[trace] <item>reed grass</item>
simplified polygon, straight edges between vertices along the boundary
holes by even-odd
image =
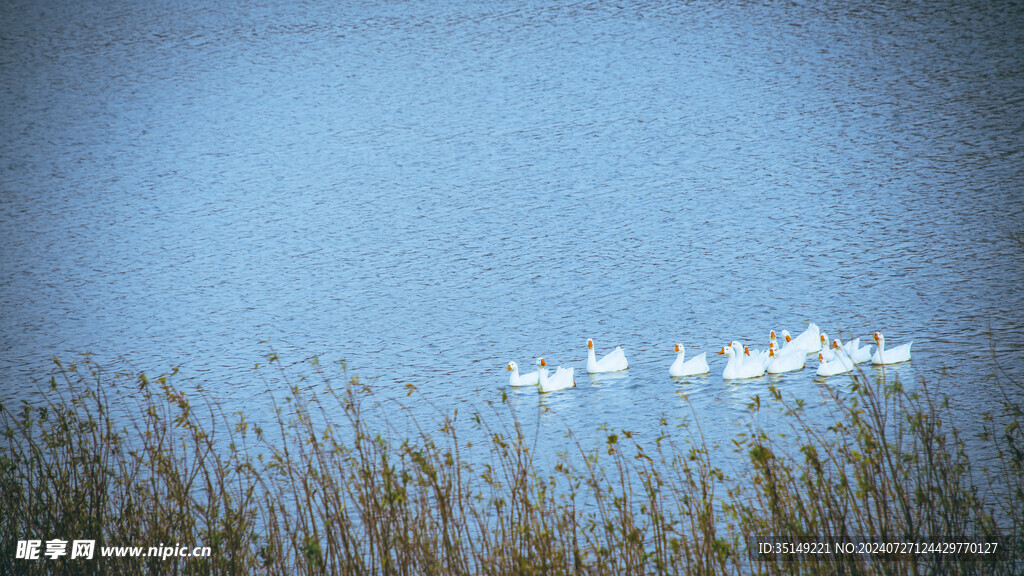
[[[427,401],[411,386],[406,400],[382,400],[359,377],[332,377],[315,361],[307,377],[270,355],[270,363],[291,394],[276,405],[270,431],[249,414],[224,414],[211,404],[197,405],[173,384],[177,371],[152,379],[137,371],[108,372],[87,356],[70,365],[56,361],[43,404],[14,406],[0,398],[0,574],[697,574],[1019,574],[1024,564],[1024,460],[1019,383],[1002,375],[1000,411],[985,415],[983,440],[994,455],[984,468],[972,464],[947,402],[934,396],[923,382],[910,391],[898,380],[873,379],[859,372],[838,386],[821,385],[831,416],[826,423],[774,387],[751,399],[751,413],[772,414],[771,429],[757,425],[758,417],[733,442],[747,465],[733,478],[722,471],[720,449],[709,447],[696,423],[679,435],[673,423],[663,420],[659,436],[643,443],[626,430],[601,432],[602,442],[588,446],[565,430],[569,451],[555,455],[538,452],[538,424],[524,425],[506,397],[469,413],[438,411],[437,421],[420,422],[408,406]],[[1001,553],[979,558],[938,554],[865,559],[840,553],[797,558],[758,557],[749,551],[754,542],[772,539],[996,542]],[[93,539],[100,546],[209,545],[209,558],[121,558],[16,560],[15,543],[31,538]]]

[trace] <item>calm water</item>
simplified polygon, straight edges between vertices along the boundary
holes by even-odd
[[[507,382],[506,362],[529,366],[536,357],[576,367],[579,387],[542,398],[557,426],[650,428],[660,413],[689,414],[688,396],[703,423],[725,437],[737,430],[747,397],[764,391],[766,381],[723,383],[721,357],[711,357],[713,375],[679,383],[666,376],[676,342],[711,354],[731,338],[764,347],[769,329],[799,331],[811,320],[833,335],[863,336],[882,329],[891,345],[914,339],[914,360],[900,375],[927,379],[971,412],[988,408],[995,395],[984,378],[995,371],[989,343],[1010,375],[1024,376],[1024,246],[1012,236],[1024,232],[1024,7],[1010,3],[956,2],[941,5],[687,3],[398,2],[250,3],[3,2],[0,23],[0,238],[0,397],[29,399],[48,357],[89,350],[110,363],[121,357],[152,373],[178,364],[228,411],[269,407],[264,381],[250,370],[272,344],[288,361],[348,359],[350,369],[390,390],[411,382],[444,407],[493,399]],[[593,381],[583,371],[588,336],[602,354],[621,344],[633,365],[625,377]],[[816,395],[811,367],[778,380],[794,396]],[[517,405],[537,406],[536,392],[515,390]]]

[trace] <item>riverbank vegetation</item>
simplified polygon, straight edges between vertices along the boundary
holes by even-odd
[[[827,422],[772,386],[751,399],[750,414],[772,413],[770,431],[752,423],[734,439],[732,448],[746,463],[740,475],[724,473],[718,449],[708,448],[696,418],[683,435],[667,421],[658,437],[641,441],[625,430],[604,430],[597,446],[565,433],[572,450],[558,454],[537,453],[535,424],[524,424],[505,396],[473,413],[439,411],[437,421],[420,422],[402,407],[421,394],[410,386],[405,401],[375,402],[373,389],[355,377],[331,377],[314,361],[309,375],[300,375],[271,355],[269,364],[291,389],[264,430],[250,414],[225,414],[174,387],[175,372],[155,377],[132,371],[108,372],[87,357],[69,365],[57,361],[43,403],[16,405],[0,398],[0,574],[201,574],[1019,574],[1024,564],[1024,432],[1020,429],[1022,385],[1004,376],[987,384],[1000,395],[999,410],[980,416],[991,458],[973,463],[947,403],[918,382],[914,387],[861,374],[821,388],[830,402]],[[210,546],[210,557],[101,557],[102,546]],[[45,558],[47,540],[95,539],[95,559]],[[41,540],[40,560],[16,559],[18,541]],[[797,556],[782,553],[791,542],[806,545]],[[872,548],[874,543],[904,543],[902,548]],[[853,553],[835,548],[852,543]]]

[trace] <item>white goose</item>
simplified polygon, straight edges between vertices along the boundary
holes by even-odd
[[[752,352],[747,346],[743,346],[742,348],[745,355],[748,357],[747,360],[752,360],[760,362],[764,366],[766,367],[768,362],[770,348],[765,350],[755,349]]]
[[[675,349],[677,356],[669,370],[670,376],[677,377],[706,374],[710,372],[709,366],[706,360],[706,352],[685,361],[685,347],[681,344],[676,344]]]
[[[804,369],[806,355],[795,350],[788,352],[776,352],[776,347],[774,341],[769,348],[769,359],[765,370],[769,373],[775,374]]]
[[[805,354],[816,353],[820,351],[820,330],[817,325],[812,322],[804,332],[794,338],[790,336],[789,332],[784,329],[782,333],[788,343],[785,347],[794,346],[800,349],[804,350]]]
[[[819,365],[817,371],[817,376],[824,377],[832,376],[847,373],[852,371],[854,367],[854,363],[844,354],[836,354],[832,361],[825,360],[823,353],[818,353]]]
[[[515,387],[522,386],[537,385],[539,382],[539,371],[541,370],[548,371],[542,368],[536,371],[520,375],[516,362],[512,361],[507,366],[506,370],[512,372],[509,379],[510,385]]]
[[[548,378],[547,371],[541,369],[547,365],[543,358],[538,358],[539,385],[539,392],[544,393],[551,392],[576,386],[574,379],[574,368],[564,368],[559,366],[552,377]]]
[[[876,365],[893,364],[911,360],[911,351],[912,341],[888,350],[885,349],[885,343],[884,336],[879,332],[875,332],[872,338],[876,341],[878,348],[871,360],[872,364]]]
[[[820,332],[820,348],[816,351],[823,357],[824,361],[829,362],[835,359],[835,354],[830,346],[827,334],[823,332]]]
[[[766,370],[761,360],[749,358],[745,356],[739,343],[734,341],[727,346],[724,346],[718,355],[726,355],[729,359],[728,363],[723,372],[723,379],[729,379],[755,378],[762,376]]]
[[[866,362],[871,359],[871,345],[860,347],[860,337],[847,342],[846,344],[841,344],[843,352],[852,359],[855,364]],[[833,343],[833,348],[836,348],[835,344],[840,342],[837,338]]]
[[[628,363],[623,350],[619,347],[606,355],[598,361],[595,356],[594,347],[592,339],[587,340],[588,349],[587,372],[592,373],[612,372],[624,370],[629,368]]]

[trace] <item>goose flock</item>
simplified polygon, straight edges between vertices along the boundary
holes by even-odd
[[[769,345],[765,350],[751,349],[738,341],[733,341],[723,346],[717,354],[727,356],[727,363],[722,373],[723,379],[740,379],[761,377],[765,374],[779,374],[805,369],[808,355],[816,356],[818,360],[816,376],[825,377],[849,373],[859,364],[869,361],[876,366],[901,363],[911,360],[911,342],[887,349],[882,332],[874,332],[873,339],[878,347],[872,355],[872,345],[861,346],[859,337],[843,343],[838,339],[831,339],[813,323],[809,323],[808,328],[794,338],[786,329],[781,332],[783,342],[779,343],[774,330],[770,331]],[[536,358],[536,371],[521,374],[515,361],[508,362],[506,370],[511,372],[509,382],[511,386],[537,386],[541,394],[575,386],[574,368],[557,367],[553,375],[549,375],[548,365],[544,358]],[[592,339],[588,339],[587,373],[593,374],[623,371],[629,369],[629,364],[620,346],[598,360]],[[697,376],[711,373],[705,352],[687,359],[684,344],[675,344],[677,356],[668,369],[671,377]]]

